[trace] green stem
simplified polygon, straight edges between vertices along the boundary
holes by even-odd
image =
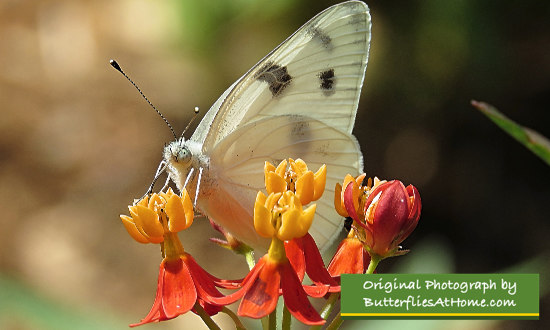
[[[210,330],[221,330],[221,329],[212,319],[199,303],[195,303],[194,308],[194,309],[204,322]]]
[[[237,330],[246,330],[245,326],[242,324],[239,318],[233,311],[226,307],[223,307],[222,312],[228,315],[234,322]]]
[[[269,314],[268,318],[269,322],[268,327],[269,330],[276,330],[277,322],[276,313],[277,315],[277,308],[275,308],[271,314]]]
[[[339,329],[340,325],[343,323],[343,319],[341,318],[341,314],[337,314],[337,315],[334,319],[326,329],[327,330],[334,330]]]
[[[286,305],[283,307],[282,324],[282,330],[290,330],[291,328],[291,315]]]
[[[381,257],[373,253],[371,256],[371,259],[369,265],[367,269],[366,274],[373,274],[377,266],[382,259]]]
[[[340,293],[336,292],[335,293],[331,293],[325,304],[325,305],[321,311],[320,314],[321,317],[326,320],[330,315],[335,303],[336,303],[340,295]],[[310,330],[320,330],[322,326],[319,325],[310,327]]]

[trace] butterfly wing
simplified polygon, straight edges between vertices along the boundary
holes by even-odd
[[[262,118],[284,114],[292,114],[309,116],[328,123],[333,127],[351,133],[353,128],[361,89],[367,64],[370,41],[371,20],[367,5],[359,1],[349,1],[331,7],[320,13],[305,24],[251,69],[225,92],[212,107],[197,129],[192,139],[203,144],[203,152],[208,153],[221,141],[238,127]]]
[[[345,173],[353,173],[362,167],[362,159],[358,143],[353,136],[310,117],[295,115],[282,115],[262,119],[240,127],[218,144],[211,154],[209,174],[210,179],[204,180],[205,189],[200,190],[209,196],[199,199],[199,208],[240,239],[255,247],[266,248],[269,241],[261,239],[255,231],[252,220],[254,200],[258,191],[265,190],[263,167],[265,161],[277,163],[286,158],[303,158],[311,169],[316,170],[323,164],[327,164],[327,184],[323,198],[316,202],[317,208],[314,225],[310,231],[319,246],[323,247],[334,239],[343,223],[340,216],[334,210],[334,191],[335,183],[341,181]]]
[[[371,22],[368,7],[361,1],[349,1],[329,8],[314,17],[263,59],[228,89],[215,103],[202,120],[190,140],[202,146],[201,154],[211,158],[209,167],[205,172],[198,202],[199,209],[243,241],[255,247],[266,247],[266,242],[261,240],[254,231],[252,219],[253,203],[257,192],[263,189],[263,162],[269,160],[276,162],[289,157],[304,159],[312,169],[326,163],[328,167],[327,187],[322,199],[318,201],[316,217],[311,231],[320,247],[325,246],[338,234],[343,222],[333,209],[334,185],[348,173],[356,174],[362,171],[362,159],[358,144],[351,134],[353,128],[360,94],[368,58]],[[299,129],[300,125],[308,128],[303,130]]]

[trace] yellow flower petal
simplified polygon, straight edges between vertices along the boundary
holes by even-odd
[[[343,216],[344,217],[348,217],[349,215],[346,210],[343,203],[342,188],[342,186],[338,183],[337,182],[335,186],[334,205],[335,209],[339,215]]]
[[[298,236],[297,235],[302,232],[302,225],[299,220],[300,218],[300,211],[294,209],[290,209],[282,214],[282,223],[277,233],[277,238],[283,241],[290,240],[294,238],[303,236],[304,235]]]
[[[271,213],[269,209],[264,205],[266,202],[266,197],[260,190],[257,195],[256,200],[254,206],[254,225],[255,229],[260,236],[268,238],[272,237],[275,233],[275,229],[271,223]]]
[[[298,159],[294,161],[290,161],[290,165],[292,169],[297,175],[298,177],[302,175],[308,171],[308,169],[307,165],[302,159],[298,158]]]
[[[146,196],[140,200],[136,203],[134,204],[136,205],[140,205],[146,207],[147,207],[149,199],[149,198],[150,197]]]
[[[146,244],[144,243],[149,243],[149,240],[143,234],[139,232],[132,218],[128,216],[124,215],[120,215],[120,217],[124,226],[128,232],[130,236],[138,242],[141,243]]]
[[[275,170],[275,173],[284,178],[284,175],[286,171],[287,166],[287,162],[285,158],[284,160],[282,160],[280,164],[279,164]]]
[[[307,171],[297,179],[295,187],[296,192],[296,196],[300,199],[300,202],[304,205],[309,204],[313,200],[315,187],[314,182],[314,175],[312,171]]]
[[[149,198],[148,208],[151,210],[156,212],[157,211],[165,205],[166,201],[166,200],[161,197],[161,196],[155,193],[156,194],[151,195],[150,200]]]
[[[326,184],[327,168],[325,164],[315,173],[314,178],[314,190],[313,201],[317,200],[321,197],[324,192]]]
[[[300,222],[302,223],[303,229],[303,235],[297,237],[301,237],[306,234],[309,230],[312,224],[314,217],[316,209],[316,204],[312,204],[312,205],[305,209],[302,213],[301,219]]]
[[[267,174],[269,172],[274,172],[275,170],[276,169],[274,165],[267,161],[265,161],[264,168],[264,174]]]
[[[150,239],[154,237],[163,237],[164,231],[162,224],[160,223],[158,214],[154,211],[149,208],[144,207],[140,205],[135,205],[136,216],[132,217],[138,229],[142,229],[143,231]]]
[[[265,207],[269,210],[272,210],[275,205],[276,205],[283,194],[284,193],[271,193],[264,202]]]
[[[284,192],[287,188],[287,184],[283,177],[282,177],[278,175],[274,172],[268,172],[265,176],[265,182],[266,190],[268,194],[279,192]]]
[[[193,213],[193,206],[189,196],[186,190],[184,190],[181,198],[177,195],[173,194],[167,202],[165,207],[166,209],[166,213],[169,217],[168,228],[170,232],[177,232],[188,228],[192,223],[194,214]]]
[[[366,177],[366,173],[362,173],[362,174],[358,176],[355,180],[359,188],[360,187],[361,187],[365,177]]]
[[[283,241],[292,239],[302,237],[306,235],[312,223],[316,208],[316,204],[315,203],[302,212],[300,206],[300,209],[295,208],[291,208],[282,214],[282,224],[277,234],[278,238]]]

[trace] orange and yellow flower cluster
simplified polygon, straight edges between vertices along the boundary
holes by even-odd
[[[160,244],[163,258],[160,267],[156,298],[148,315],[140,322],[130,326],[171,319],[192,310],[203,317],[219,313],[225,306],[240,300],[237,314],[242,317],[261,318],[269,316],[275,309],[282,294],[286,310],[298,320],[306,325],[323,325],[325,321],[310,303],[308,297],[321,298],[330,293],[338,294],[339,290],[339,276],[343,273],[357,273],[372,272],[380,259],[404,253],[398,245],[415,229],[420,214],[421,204],[418,192],[412,185],[406,187],[399,181],[368,180],[368,185],[363,185],[364,173],[356,178],[347,175],[342,185],[336,184],[335,209],[341,216],[353,218],[353,226],[347,237],[342,241],[327,269],[313,238],[308,232],[315,217],[316,204],[311,204],[322,196],[326,185],[327,168],[324,164],[314,174],[302,159],[287,159],[276,166],[266,161],[264,168],[266,193],[259,191],[254,204],[254,227],[259,236],[272,239],[269,250],[252,268],[246,277],[240,280],[222,280],[202,269],[191,255],[185,252],[176,232],[190,228],[194,215],[193,202],[184,188],[180,196],[171,190],[146,196],[129,207],[130,216],[121,215],[121,219],[130,236],[139,242]],[[232,238],[222,245],[228,248],[238,250],[241,245]],[[228,294],[222,294],[218,288],[237,290]],[[303,284],[306,273],[311,281],[311,285]],[[226,233],[218,225],[219,232]]]

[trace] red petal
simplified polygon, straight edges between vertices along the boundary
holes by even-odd
[[[289,241],[285,241],[284,246],[286,255],[298,276],[301,282],[305,276],[306,268],[306,262],[303,250],[302,242],[300,238],[296,238]]]
[[[409,199],[407,191],[401,182],[397,180],[393,180],[379,186],[371,195],[378,195],[378,189],[382,190],[382,194],[378,201],[374,211],[373,221],[369,226],[372,232],[374,243],[372,247],[374,252],[380,255],[385,255],[387,251],[392,249],[401,242],[397,240],[401,235],[404,226],[406,225],[409,213]]]
[[[258,319],[268,315],[275,310],[275,308],[279,299],[279,288],[281,285],[281,275],[279,271],[279,264],[266,258],[265,263],[258,275],[254,280],[243,298],[239,306],[238,315]],[[290,263],[287,264],[292,268]]]
[[[410,185],[406,188],[407,194],[408,192],[409,197],[412,197],[412,203],[410,206],[410,210],[407,225],[403,230],[402,239],[401,241],[408,237],[410,234],[417,226],[421,211],[421,201],[419,193],[417,189],[414,186]]]
[[[333,286],[323,285],[318,286],[316,285],[302,285],[304,292],[309,296],[315,298],[320,298],[325,296],[331,289],[334,290],[334,288],[338,288],[338,293],[339,291],[340,285]],[[331,291],[334,292],[336,291]]]
[[[263,268],[265,264],[267,256],[263,256],[258,262],[242,281],[242,288],[235,292],[226,296],[222,297],[207,297],[205,294],[205,300],[209,303],[216,305],[223,306],[228,305],[233,303],[242,297],[249,289],[253,285],[255,280],[260,272]]]
[[[304,290],[295,272],[290,263],[281,264],[281,286],[283,290],[283,296],[286,307],[295,318],[301,322],[308,325],[321,325],[325,323],[325,320],[320,317],[320,316],[310,303]]]
[[[192,308],[197,300],[197,294],[193,279],[187,267],[181,258],[166,261],[164,280],[164,286],[162,292],[162,300],[164,312],[169,320],[170,319],[187,312]]]
[[[133,327],[152,322],[156,322],[168,319],[166,318],[161,308],[162,293],[163,289],[164,273],[164,267],[165,261],[163,260],[160,265],[159,275],[158,278],[157,291],[154,303],[150,311],[147,316],[138,323],[131,324],[128,326]]]
[[[184,262],[188,267],[194,282],[196,288],[198,293],[198,301],[200,304],[210,316],[217,314],[224,307],[211,304],[206,301],[208,297],[223,297],[223,294],[217,290],[214,283],[209,276],[210,274],[205,271],[194,259],[191,255],[185,254],[182,258]]]
[[[359,223],[361,223],[357,214],[354,204],[353,187],[354,187],[353,182],[351,182],[345,187],[344,196],[344,204],[345,208],[349,215],[352,219]]]
[[[340,244],[328,267],[329,273],[333,276],[339,276],[342,274],[361,274],[365,272],[369,260],[365,262],[366,251],[364,250],[362,242],[355,238],[345,238]]]
[[[318,285],[338,285],[334,279],[331,276],[325,267],[324,262],[317,246],[312,236],[308,233],[300,239],[302,243],[303,252],[305,257],[306,263],[306,271],[309,277],[312,281]]]
[[[273,262],[266,258],[265,263],[258,275],[254,280],[240,303],[238,310],[238,315],[253,318],[261,318],[270,314],[275,308],[277,304],[279,295],[279,290],[281,282],[280,265],[279,263]],[[290,263],[285,263],[290,269],[298,282],[297,277]]]

